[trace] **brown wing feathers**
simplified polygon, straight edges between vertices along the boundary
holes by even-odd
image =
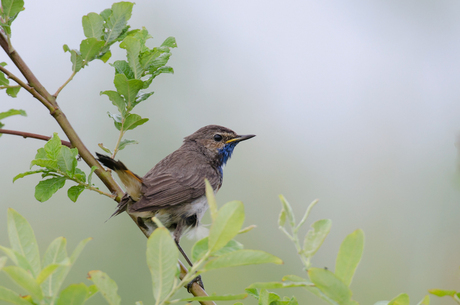
[[[138,201],[141,195],[142,178],[137,175],[129,170],[121,161],[117,161],[108,156],[96,153],[99,161],[104,165],[110,169],[114,170],[118,175],[121,181],[126,188],[126,191],[133,200]]]

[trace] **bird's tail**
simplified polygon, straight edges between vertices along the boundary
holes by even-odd
[[[111,169],[117,173],[121,181],[125,187],[128,194],[134,201],[138,201],[141,195],[142,182],[142,178],[137,175],[128,169],[121,161],[117,161],[108,156],[96,153],[98,159],[102,164]],[[116,212],[115,215],[120,214]],[[120,204],[124,201],[122,200]]]

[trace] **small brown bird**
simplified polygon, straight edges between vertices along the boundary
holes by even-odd
[[[215,193],[219,190],[222,184],[223,176],[223,168],[232,154],[234,147],[240,142],[251,138],[256,135],[238,135],[230,129],[216,125],[210,125],[202,128],[184,139],[183,145],[177,150],[163,159],[142,178],[132,172],[121,162],[97,153],[98,160],[107,167],[115,171],[126,188],[126,193],[119,204],[116,211],[112,216],[117,215],[125,211],[137,217],[139,225],[143,226],[149,234],[157,227],[151,219],[154,215],[172,232],[177,245],[187,261],[191,264],[179,244],[181,236],[188,230],[198,227],[201,219],[208,207],[205,192],[205,178],[208,179]]]

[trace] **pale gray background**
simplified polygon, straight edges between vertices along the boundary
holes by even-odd
[[[207,291],[219,293],[241,293],[251,282],[280,280],[286,274],[304,275],[293,246],[278,229],[276,223],[280,207],[278,194],[285,194],[300,217],[312,199],[321,198],[310,219],[330,218],[333,222],[332,232],[313,261],[314,266],[334,268],[335,255],[343,238],[357,228],[363,228],[366,238],[364,256],[352,284],[355,299],[362,304],[369,304],[407,292],[415,305],[431,288],[460,289],[459,270],[460,195],[455,142],[460,128],[460,2],[454,1],[139,1],[134,7],[131,24],[135,27],[145,26],[154,37],[151,46],[160,44],[167,36],[175,36],[179,47],[174,51],[169,64],[175,68],[175,75],[161,75],[154,84],[155,94],[135,110],[151,120],[126,136],[142,142],[117,155],[136,173],[143,175],[158,161],[180,146],[183,137],[208,124],[221,124],[243,134],[254,133],[257,137],[238,146],[225,171],[225,183],[217,197],[220,204],[237,198],[246,204],[246,225],[256,224],[258,229],[238,238],[248,248],[265,250],[281,257],[286,263],[282,266],[260,266],[217,271],[204,275]],[[37,203],[32,194],[39,177],[28,177],[11,184],[15,174],[26,171],[42,141],[4,135],[0,140],[1,171],[0,244],[8,245],[6,233],[6,208],[13,207],[31,222],[43,251],[51,240],[60,235],[68,238],[70,251],[82,238],[93,237],[70,275],[68,283],[85,281],[87,271],[100,268],[117,281],[124,305],[138,300],[151,303],[150,276],[145,264],[145,238],[125,214],[104,223],[114,210],[115,203],[94,193],[84,192],[77,203],[69,202],[63,189],[46,203]],[[62,44],[77,48],[83,36],[81,16],[93,11],[99,12],[112,5],[110,1],[48,1],[26,1],[26,9],[13,25],[13,44],[38,77],[52,94],[71,74],[69,54],[62,51]],[[99,91],[113,89],[113,69],[98,60],[81,71],[59,96],[58,102],[90,150],[98,151],[97,142],[113,148],[118,134],[106,113],[115,109],[105,96],[99,96]],[[29,116],[4,119],[7,128],[50,135],[59,128],[43,106],[23,91],[16,100],[1,92],[0,111],[16,108],[25,109]],[[299,288],[278,293],[297,296],[301,305],[322,303]],[[432,298],[432,304],[452,304],[453,300]],[[0,274],[0,285],[14,286],[4,274]],[[115,46],[111,61],[124,56]],[[5,54],[0,54],[0,61],[6,61],[15,72]],[[90,304],[105,303],[99,295]],[[184,242],[185,249],[190,252],[191,242]]]

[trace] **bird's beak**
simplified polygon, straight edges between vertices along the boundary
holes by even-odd
[[[233,142],[239,142],[255,137],[255,135],[240,135],[236,137],[227,141],[226,140],[226,144]]]

